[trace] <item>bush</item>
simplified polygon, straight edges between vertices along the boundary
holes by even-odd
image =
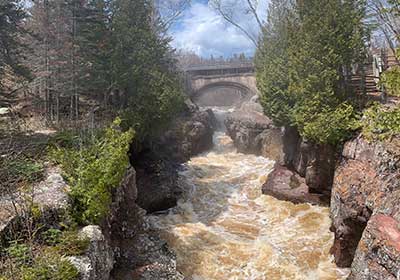
[[[385,87],[388,92],[388,94],[396,96],[400,96],[400,66],[395,66],[390,69],[384,72],[381,77],[380,83],[385,86]]]
[[[119,185],[126,171],[129,161],[128,153],[133,136],[133,131],[129,130],[125,132],[121,131],[120,127],[121,119],[116,119],[111,127],[107,128],[101,136],[92,138],[90,142],[77,148],[66,148],[58,146],[50,152],[52,158],[59,164],[60,164],[71,187],[69,194],[71,201],[71,215],[77,223],[84,225],[89,224],[98,224],[108,211],[111,201],[111,192],[113,188]]]
[[[26,244],[18,244],[13,242],[5,251],[8,257],[7,261],[1,263],[0,267],[1,279],[41,280],[73,280],[78,279],[79,273],[69,260],[65,259],[65,255],[52,247],[41,247],[37,244],[34,246]]]
[[[46,252],[37,258],[34,262],[32,266],[24,267],[21,270],[22,279],[25,280],[73,280],[78,279],[79,273],[75,266],[72,265],[71,262],[59,255],[51,252]]]
[[[400,135],[400,108],[388,108],[376,103],[369,108],[364,111],[364,114],[360,122],[360,127],[361,125],[363,135],[370,140],[387,140],[391,138],[396,135]]]
[[[306,106],[296,110],[294,114],[295,124],[298,126],[300,134],[305,138],[313,141],[317,143],[336,145],[347,138],[357,126],[357,118],[354,109],[354,107],[346,103],[342,103],[341,105],[332,108],[328,107],[322,108],[313,112],[312,106]]]
[[[17,242],[19,241],[12,241],[10,245],[5,251],[6,253],[15,264],[22,265],[27,263],[31,261],[32,254],[31,249],[27,244],[21,244]]]

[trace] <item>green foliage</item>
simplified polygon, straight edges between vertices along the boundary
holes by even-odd
[[[78,279],[79,273],[77,269],[71,264],[71,262],[59,255],[51,252],[44,252],[42,255],[36,258],[31,266],[23,267],[21,269],[21,279],[24,280],[73,280]]]
[[[113,188],[119,185],[125,173],[129,162],[128,153],[131,142],[133,138],[133,132],[131,129],[124,133],[120,128],[121,119],[117,119],[112,126],[106,129],[101,137],[96,137],[92,138],[91,142],[79,147],[79,149],[57,147],[51,151],[52,157],[62,168],[71,187],[69,195],[71,199],[72,208],[71,215],[79,224],[88,224],[99,223],[108,211],[111,200],[111,192]]]
[[[325,143],[335,145],[350,136],[350,134],[357,126],[357,121],[356,114],[353,107],[347,103],[343,103],[336,107],[332,108],[328,106],[317,108],[313,107],[321,105],[317,102],[316,103],[308,102],[306,105],[301,107],[293,113],[296,124],[305,124],[300,127],[300,134],[304,137],[317,143]]]
[[[53,246],[56,244],[61,242],[62,231],[58,229],[52,228],[49,229],[43,233],[43,238],[46,243],[51,246]]]
[[[389,140],[396,135],[400,135],[400,108],[388,108],[383,106],[379,104],[375,104],[364,111],[364,115],[360,121],[360,125],[362,129],[362,132],[365,137],[370,140]]]
[[[143,142],[147,138],[155,136],[170,123],[171,119],[180,112],[183,107],[183,95],[176,85],[180,83],[177,80],[163,73],[157,71],[153,73],[153,78],[151,78],[149,84],[143,92],[137,92],[138,96],[135,103],[133,100],[128,110],[124,111],[124,117],[125,121],[124,126],[129,127],[133,127],[137,136],[137,141]]]
[[[19,178],[24,181],[28,183],[32,183],[40,181],[43,177],[44,169],[43,164],[27,158],[18,158],[18,159],[11,161],[7,163],[7,168],[10,176],[15,178]]]
[[[68,230],[62,231],[55,228],[51,228],[44,232],[40,232],[40,225],[36,225],[34,229],[38,237],[30,241],[26,240],[10,241],[8,245],[4,250],[0,262],[0,272],[4,279],[20,279],[33,280],[40,279],[47,280],[63,279],[72,280],[78,278],[78,270],[64,257],[69,256],[78,256],[83,254],[87,249],[89,245],[89,240],[81,237],[76,230]]]
[[[119,43],[114,45],[111,54],[111,59],[113,67],[113,78],[121,95],[124,111],[125,126],[132,126],[136,133],[136,141],[142,142],[160,131],[183,106],[184,99],[178,73],[174,66],[173,52],[169,45],[170,39],[166,36],[161,24],[153,19],[153,1],[143,0],[132,1],[128,0],[115,0],[112,5],[113,19],[113,31],[112,35],[113,41]]]
[[[398,96],[400,96],[400,68],[399,66],[395,66],[384,72],[381,76],[380,83],[385,87],[388,92],[389,95]]]
[[[81,255],[85,253],[89,245],[90,241],[87,239],[83,238],[79,236],[77,231],[64,231],[60,237],[58,242],[55,247],[56,251],[57,251],[61,254],[69,256],[77,256]]]
[[[297,1],[293,3],[277,1],[271,1],[268,18],[256,58],[257,74],[257,83],[261,93],[261,99],[265,112],[278,126],[296,126],[303,137],[319,143],[328,143],[335,145],[346,138],[350,128],[354,126],[357,115],[351,101],[353,93],[348,81],[346,74],[354,63],[362,62],[365,52],[364,40],[366,33],[363,21],[364,15],[364,1],[351,0],[345,1],[314,0],[310,1]]]
[[[27,244],[22,244],[17,241],[12,241],[10,245],[5,251],[12,260],[12,261],[20,265],[28,263],[31,259],[32,254],[31,249]]]

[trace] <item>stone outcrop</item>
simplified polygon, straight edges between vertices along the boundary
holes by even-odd
[[[120,280],[128,279],[151,280],[183,279],[176,269],[176,265],[175,256],[169,250],[166,244],[156,233],[149,231],[149,227],[145,220],[146,211],[139,207],[136,203],[138,196],[138,190],[136,182],[136,174],[134,168],[129,168],[124,178],[119,187],[114,190],[113,195],[113,202],[111,206],[110,213],[102,228],[110,243],[113,250],[116,263],[111,273],[111,279]]]
[[[266,183],[263,185],[262,190],[263,194],[272,196],[278,199],[288,201],[295,203],[305,203],[320,204],[322,203],[322,199],[321,195],[316,194],[312,194],[309,192],[309,188],[306,184],[305,179],[289,169],[278,164],[276,164],[273,171],[269,175]]]
[[[216,123],[215,117],[212,110],[203,110],[189,100],[187,99],[185,108],[181,115],[176,118],[172,123],[172,126],[157,140],[153,149],[157,153],[166,155],[171,161],[182,163],[188,161],[193,156],[211,149],[213,145],[213,135]]]
[[[295,128],[290,127],[280,128],[276,127],[269,118],[262,114],[262,109],[255,99],[250,102],[243,104],[240,110],[235,111],[228,116],[225,121],[227,133],[233,140],[235,146],[239,152],[255,154],[269,158],[277,162],[275,171],[270,175],[264,188],[264,192],[281,199],[297,202],[308,202],[315,203],[318,201],[325,203],[329,201],[331,188],[333,180],[337,155],[335,148],[329,145],[318,145],[302,138]],[[299,187],[289,188],[285,187],[291,180],[287,179],[296,177],[300,177],[304,178],[304,182]],[[278,182],[274,175],[282,172],[286,174],[287,182]],[[287,176],[288,172],[294,173]],[[281,167],[285,167],[285,173]]]
[[[306,182],[310,189],[310,192],[315,193],[322,194],[329,199],[334,175],[337,156],[335,148],[326,144],[316,144],[303,139],[297,135],[297,132],[293,132],[294,128],[286,128],[284,135],[284,165],[298,173],[301,177],[305,178]]]
[[[332,230],[335,234],[335,242],[332,250],[337,264],[342,267],[352,266],[352,271],[350,279],[395,279],[400,268],[399,263],[400,252],[399,247],[400,236],[399,227],[400,215],[398,190],[400,190],[400,141],[396,138],[389,142],[368,142],[360,136],[346,143],[343,150],[340,164],[336,171],[333,185],[331,203]]]
[[[35,185],[32,189],[31,198],[35,204],[40,208],[42,215],[42,223],[52,223],[57,219],[56,216],[65,212],[68,206],[68,197],[67,193],[68,187],[61,175],[61,172],[59,168],[48,166],[45,171],[45,175],[44,180]],[[28,205],[26,204],[30,202],[19,191],[11,194],[0,197],[0,241],[6,236],[12,234],[9,232],[18,230],[18,222],[19,216]]]
[[[256,111],[237,110],[230,114],[225,121],[226,132],[231,137],[238,152],[245,153],[249,153],[263,156],[281,162],[283,161],[283,155],[282,130],[274,126],[271,120],[262,114]]]
[[[89,246],[86,252],[83,256],[75,257],[68,257],[69,261],[77,268],[80,274],[80,280],[108,280],[110,276],[110,273],[113,268],[114,264],[114,256],[113,251],[109,243],[104,236],[100,227],[91,225],[83,228],[80,232],[80,237],[89,240]]]
[[[137,204],[149,213],[163,211],[175,206],[180,195],[181,191],[177,183],[179,164],[187,161],[193,156],[212,148],[213,142],[213,135],[216,123],[215,118],[211,110],[201,110],[194,104],[187,100],[185,110],[173,123],[172,127],[164,133],[160,138],[156,140],[153,146],[144,148],[140,153],[132,155],[132,162],[137,172],[137,183],[138,193]]]
[[[137,185],[138,193],[137,204],[149,213],[151,213],[166,210],[176,205],[177,201],[181,194],[181,191],[177,184],[178,176],[177,170],[179,166],[170,160],[165,158],[159,158],[159,155],[149,151],[138,160],[134,160],[135,164],[135,168],[137,171]]]

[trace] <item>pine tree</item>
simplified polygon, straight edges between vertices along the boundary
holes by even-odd
[[[344,138],[353,122],[354,118],[354,109],[350,101],[353,96],[352,89],[350,85],[352,64],[362,63],[365,52],[364,2],[355,0],[335,1],[327,0],[319,1],[315,0],[299,1],[292,3],[288,2],[285,6],[281,1],[272,1],[268,22],[264,32],[261,49],[258,54],[258,83],[262,93],[262,100],[266,113],[279,125],[295,126],[304,137],[319,143],[325,143],[336,144]]]
[[[152,1],[144,0],[131,1],[127,0],[115,0],[113,7],[112,35],[114,46],[112,53],[112,63],[113,79],[127,109],[125,114],[136,131],[139,141],[144,140],[148,135],[152,135],[167,123],[180,107],[182,103],[181,85],[176,71],[172,66],[176,63],[172,58],[172,52],[169,46],[169,38],[163,36],[163,31],[160,27],[160,23],[154,21]]]
[[[22,4],[18,1],[0,0],[0,91],[5,90],[3,79],[5,74],[7,73],[17,77],[30,77],[29,72],[22,62],[24,57],[23,52],[27,50],[26,45],[22,44],[21,38],[26,32],[23,25],[23,22],[26,17],[26,14],[22,7]]]

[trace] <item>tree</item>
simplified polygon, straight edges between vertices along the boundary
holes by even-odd
[[[23,65],[23,51],[26,51],[26,45],[23,44],[21,38],[26,32],[24,25],[24,20],[27,16],[19,0],[10,1],[12,0],[0,0],[0,92],[4,91],[4,75],[8,73],[16,77],[29,77],[29,72],[26,66]]]
[[[171,118],[181,106],[183,97],[181,90],[181,82],[174,66],[175,62],[172,51],[169,46],[170,39],[163,36],[162,23],[154,22],[152,16],[152,2],[145,0],[138,0],[133,2],[128,0],[117,0],[113,3],[112,12],[113,16],[112,27],[113,32],[112,37],[114,44],[111,58],[113,77],[117,91],[121,93],[125,110],[125,115],[128,120],[129,124],[133,126],[136,132],[136,140],[143,141],[148,136],[154,135],[162,127],[168,123]]]
[[[261,91],[263,105],[267,114],[278,124],[297,127],[302,136],[318,143],[325,143],[336,144],[344,138],[353,124],[355,110],[351,102],[353,95],[351,84],[351,66],[363,62],[366,50],[365,46],[366,32],[363,20],[365,16],[364,2],[355,0],[337,1],[323,1],[312,0],[282,3],[281,1],[272,1],[267,25],[264,29],[263,37],[261,42],[262,46],[257,55],[258,83]]]
[[[234,26],[239,30],[256,46],[258,46],[258,34],[253,32],[248,26],[241,24],[241,20],[245,16],[249,15],[254,18],[257,25],[258,29],[262,30],[264,23],[259,13],[260,0],[211,0],[210,3],[214,8],[226,21]]]

